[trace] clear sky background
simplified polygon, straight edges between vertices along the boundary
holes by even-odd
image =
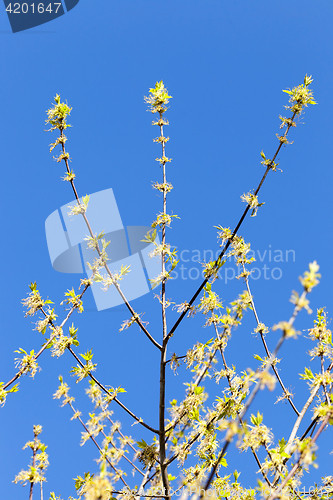
[[[173,160],[168,170],[168,180],[175,186],[168,198],[169,211],[179,216],[168,233],[168,241],[184,253],[184,274],[170,285],[169,296],[176,304],[188,300],[201,282],[191,268],[201,269],[199,263],[185,260],[199,254],[202,261],[206,250],[218,251],[215,225],[234,227],[245,207],[239,195],[256,187],[263,172],[260,150],[271,158],[278,144],[279,117],[288,98],[281,90],[301,84],[306,73],[313,76],[314,96],[319,105],[308,108],[290,137],[294,144],[282,149],[278,157],[283,172],[270,173],[258,199],[266,203],[255,218],[247,218],[240,232],[254,249],[261,277],[250,282],[260,318],[268,327],[281,320],[288,320],[293,310],[289,300],[292,289],[302,291],[298,279],[311,261],[318,260],[323,280],[310,296],[312,309],[327,305],[328,317],[332,317],[331,285],[333,277],[331,257],[332,239],[332,179],[331,156],[333,101],[332,96],[333,8],[331,0],[316,2],[307,0],[279,1],[170,0],[164,3],[148,0],[83,0],[69,13],[43,26],[13,35],[4,7],[0,6],[2,187],[1,212],[1,380],[5,382],[14,375],[15,349],[38,350],[43,340],[29,319],[25,318],[21,302],[31,281],[36,281],[42,296],[54,301],[59,320],[64,317],[63,292],[79,284],[80,275],[56,273],[51,266],[45,238],[45,219],[55,210],[73,199],[69,184],[60,181],[65,167],[53,161],[48,146],[55,136],[44,132],[46,113],[57,93],[73,107],[67,144],[80,196],[112,187],[124,225],[149,225],[162,208],[162,201],[150,184],[162,176],[156,159],[161,150],[151,140],[158,135],[142,97],[161,78],[174,98],[170,101],[167,153]],[[90,410],[83,392],[87,382],[76,385],[68,373],[74,363],[67,353],[58,360],[46,353],[40,358],[41,373],[21,380],[19,393],[10,396],[1,413],[0,438],[1,498],[27,499],[28,489],[11,483],[17,473],[29,463],[30,453],[20,449],[32,436],[33,424],[43,425],[41,440],[47,444],[50,462],[44,498],[53,490],[64,498],[75,494],[73,478],[87,471],[98,473],[97,452],[91,442],[80,448],[80,423],[70,420],[70,410],[52,399],[61,373],[69,384],[86,421]],[[158,405],[158,353],[136,326],[119,334],[119,325],[129,316],[123,306],[97,313],[90,291],[85,301],[87,312],[72,317],[79,330],[80,353],[94,347],[98,378],[108,385],[127,388],[121,400],[151,424],[157,427]],[[305,336],[282,347],[282,373],[286,386],[296,392],[295,405],[302,407],[307,397],[306,382],[300,382],[298,373],[311,364],[307,352],[313,345]],[[257,366],[252,353],[264,354],[260,340],[251,335],[256,325],[252,313],[248,312],[243,326],[236,331],[227,352],[227,361],[240,370]],[[203,317],[184,321],[171,342],[169,351],[182,355],[196,341],[205,341],[214,335],[202,327]],[[160,340],[160,313],[152,292],[132,302],[137,312],[143,312],[155,337]],[[309,485],[333,471],[329,429],[320,439],[319,466],[306,480]],[[231,451],[227,458],[231,468],[247,469],[241,477],[245,486],[256,486],[255,460],[248,454],[236,455]],[[267,413],[266,426],[281,425],[276,440],[287,436],[293,414],[282,402]],[[216,288],[226,305],[246,286],[237,280],[225,281],[222,277]],[[168,398],[182,398],[185,371],[182,367],[178,380],[170,372]],[[124,420],[124,432],[138,439],[148,436],[116,409],[115,418]],[[280,393],[279,387],[273,394],[262,393],[253,405],[252,413],[274,402]],[[297,330],[312,328],[314,316],[302,311],[296,323]],[[268,342],[273,349],[278,333],[269,333]],[[278,249],[284,257],[282,263],[272,261]],[[293,250],[295,258],[286,259],[287,250]],[[301,430],[311,421],[309,413]],[[177,314],[171,311],[170,326]],[[263,265],[270,269],[264,277]]]

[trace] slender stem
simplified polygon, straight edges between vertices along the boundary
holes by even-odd
[[[290,394],[285,387],[279,374],[274,364],[272,364],[272,368],[277,379],[284,393],[286,398],[297,415],[299,415],[299,412],[295,406],[290,396]],[[255,306],[252,294],[250,289],[248,276],[247,273],[245,279],[248,292],[251,302],[253,312],[258,326],[259,326],[260,322]],[[271,354],[268,348],[263,332],[260,329],[259,333],[266,352],[268,358],[271,359]],[[243,269],[245,273],[245,267],[243,262]]]
[[[123,434],[118,427],[117,427],[116,431],[126,443],[132,450],[136,455],[138,452],[131,443],[131,442],[127,440],[127,439]],[[107,418],[112,425],[114,425],[114,423],[110,418],[108,414],[107,417]]]
[[[37,443],[37,434],[35,434],[34,439],[33,455],[33,459],[32,468],[35,469],[36,465],[36,461]],[[33,489],[34,483],[33,480],[30,484],[29,500],[32,500],[33,496]]]
[[[225,443],[214,465],[211,470],[210,474],[200,495],[200,500],[202,499],[205,491],[207,491],[213,479],[218,467],[221,460],[226,452],[231,440],[226,439]],[[257,383],[250,395],[244,406],[242,411],[239,417],[243,419],[249,407],[252,403],[254,399],[260,388],[260,383]],[[268,363],[263,371],[264,373],[268,373],[269,369],[286,337],[284,333],[280,338],[276,346]],[[288,323],[292,326],[299,311],[300,311],[300,307],[297,304],[294,308],[293,313]],[[304,299],[306,295],[306,291],[304,291],[300,299]]]
[[[167,334],[166,311],[166,280],[164,276],[165,274],[165,261],[166,255],[165,251],[166,239],[166,223],[164,222],[162,226],[162,277],[162,312],[163,334],[163,340],[165,339]],[[167,192],[165,188],[163,191],[163,213],[165,217],[167,213],[166,208],[166,200]],[[163,114],[164,113],[160,112],[160,135],[164,139],[163,133]],[[166,186],[166,164],[163,160],[163,185]],[[165,142],[162,138],[162,159],[166,158],[165,157]]]
[[[124,410],[135,420],[143,426],[155,434],[159,434],[159,431],[149,426],[148,424],[144,423],[142,419],[138,417],[131,411],[122,403],[107,390],[105,386],[102,385],[91,372],[88,372],[88,375],[102,390],[104,392],[108,395]],[[80,359],[72,349],[69,345],[67,348],[82,368],[84,367],[84,365]]]
[[[286,453],[289,453],[290,449],[295,438],[299,427],[301,422],[303,419],[309,407],[313,401],[320,388],[320,384],[317,384],[313,389],[301,412],[294,425],[287,443],[286,450],[285,448]]]
[[[314,426],[316,425],[319,420],[319,419],[318,415],[311,423],[303,434],[301,438],[300,439],[301,441],[305,439],[305,438],[309,433]],[[333,368],[333,361],[329,366],[326,371],[328,374]]]
[[[301,412],[294,425],[289,438],[285,450],[287,454],[291,453],[292,449],[292,445],[295,438],[300,425],[308,409],[312,403],[320,388],[322,384],[318,383],[314,387],[311,392],[309,397],[304,406]],[[313,428],[313,432],[316,425],[320,417],[316,417],[311,424],[304,433],[300,439],[300,441],[303,441],[311,430]],[[333,361],[329,366],[326,371],[328,374],[332,370],[333,366]],[[275,487],[279,479],[277,475],[274,478],[273,484]],[[288,458],[284,459],[284,464],[288,463]]]
[[[211,353],[207,362],[198,375],[195,381],[194,381],[192,390],[188,396],[186,397],[189,397],[194,394],[194,389],[200,384],[208,370],[215,356],[218,349],[219,348],[215,348]],[[185,411],[175,419],[168,427],[166,431],[167,432],[168,432],[176,427],[176,426],[182,419],[186,414],[186,411]],[[227,326],[223,328],[222,338],[226,331],[229,327]],[[238,314],[236,314],[233,319],[237,321],[238,315]],[[170,439],[167,436],[166,440]]]
[[[149,477],[148,477],[151,470],[153,466],[154,465],[150,465],[147,469],[145,476],[145,477],[142,481],[139,491],[143,491],[144,487],[157,475],[158,472],[155,468],[155,472]],[[164,498],[164,495],[163,496]]]
[[[98,449],[100,453],[101,456],[105,458],[105,459],[108,463],[115,473],[126,487],[129,488],[129,487],[121,475],[100,447],[99,445],[93,436],[89,431],[89,430],[83,421],[80,416],[75,417],[77,418],[85,430],[89,437]],[[68,403],[74,414],[77,412],[70,401]]]
[[[166,345],[163,341],[163,348],[165,344],[165,348],[161,351],[160,372],[160,388],[159,411],[159,455],[162,481],[166,500],[167,499],[170,498],[169,491],[169,484],[167,471],[166,454],[165,431],[165,375]]]
[[[242,224],[250,208],[249,204],[247,205],[229,240],[226,243],[224,247],[220,253],[216,261],[212,272],[216,271],[221,263],[222,259],[234,238]],[[180,316],[172,327],[168,335],[169,339],[173,334],[183,319],[186,315],[189,309],[196,299],[208,281],[209,279],[207,276],[192,297],[183,311]],[[268,173],[271,169],[276,158],[282,146],[283,142],[281,140],[280,143],[261,180],[254,194],[256,197],[259,192],[265,180]],[[289,123],[285,132],[283,136],[286,138],[288,133],[291,126],[291,123]],[[295,111],[291,118],[291,122],[293,122],[296,113]]]
[[[209,358],[207,365],[202,369],[194,383],[194,387],[200,384],[212,361],[218,349],[218,348],[214,349]],[[176,427],[176,426],[186,414],[185,410],[180,416],[176,418],[174,422],[171,423],[166,432],[168,432]],[[185,450],[187,449],[200,437],[201,433],[197,433],[186,445]],[[176,453],[168,459],[168,465],[174,461],[178,457],[179,453]],[[213,416],[206,424],[207,429],[212,423],[216,421],[217,417]],[[226,325],[224,328],[222,336],[228,328]],[[223,351],[220,350],[222,357],[225,362]],[[182,430],[184,432],[188,424],[185,424]],[[238,314],[235,314],[234,320],[238,319]],[[169,435],[166,439],[166,442],[169,438]],[[260,463],[258,459],[258,462]]]
[[[166,290],[165,263],[166,255],[165,251],[166,239],[166,223],[163,221],[162,228],[162,298],[161,296],[162,314],[163,344],[162,343],[160,366],[160,386],[159,409],[159,454],[161,473],[162,482],[166,499],[170,499],[168,473],[167,475],[166,454],[165,427],[165,389],[166,383],[165,376],[166,364],[167,342],[166,302]],[[162,147],[163,185],[166,186],[166,164],[164,160],[165,156],[165,142],[163,134],[163,112],[159,112],[160,120],[159,119],[160,136]],[[163,191],[163,215],[166,216],[166,198],[167,192],[165,188]]]
[[[138,490],[138,499],[139,497],[143,497],[147,496],[143,494],[144,492],[144,488],[148,481],[149,483],[150,479],[148,479],[148,477],[152,467],[152,465],[148,465],[147,469],[141,482],[141,484]]]
[[[268,486],[272,486],[267,476],[263,470],[262,469],[262,465],[256,452],[252,446],[250,446],[251,451],[262,474]],[[229,373],[229,369],[225,358],[224,351],[221,346],[219,349],[222,359],[225,371],[226,371],[226,376],[230,389],[232,389],[231,378]],[[237,413],[239,420],[242,426],[245,427],[245,424],[242,419],[238,410]],[[217,338],[221,340],[216,324],[214,324],[215,329]]]
[[[152,337],[141,321],[139,316],[135,312],[132,307],[127,300],[118,283],[113,280],[113,276],[106,262],[103,258],[103,264],[110,278],[112,279],[115,286],[123,301],[138,325],[153,344],[159,349],[161,349],[161,345]],[[82,213],[84,219],[91,237],[94,238],[95,236],[88,220],[85,213]],[[81,204],[74,182],[72,178],[70,182],[76,199],[79,206],[81,206]],[[70,173],[69,163],[66,155],[64,159],[66,166],[67,172]],[[103,255],[99,247],[99,243],[97,242],[96,250],[100,258]],[[62,141],[62,150],[64,155],[66,154],[65,145]],[[63,136],[63,127],[60,131],[61,138]]]
[[[294,476],[298,469],[302,460],[302,453],[301,453],[299,458],[289,473],[278,488],[277,488],[269,498],[268,500],[273,500],[277,497],[278,497],[281,492],[291,478]],[[311,440],[312,444],[315,444],[316,441],[326,426],[328,422],[331,417],[331,412],[326,416],[314,437]]]
[[[123,454],[123,458],[140,474],[143,476],[145,476],[145,475],[125,454]],[[102,430],[101,429],[101,433],[105,438],[111,445],[117,452],[118,450],[118,449],[110,437],[106,435],[104,431]]]
[[[316,425],[319,419],[319,417],[316,417],[311,423],[303,434],[300,439],[300,441],[303,441],[313,428],[315,428]]]
[[[22,367],[14,376],[13,378],[6,383],[3,387],[4,390],[11,385],[25,373],[25,367]],[[57,334],[55,332],[55,334],[51,336],[47,343],[43,345],[43,346],[39,351],[33,358],[33,360],[37,360],[38,358],[45,350],[50,344],[53,340],[54,338]]]
[[[55,332],[50,338],[42,347],[38,352],[32,359],[37,360],[38,358],[48,347],[56,336],[58,332]],[[25,367],[22,367],[15,375],[15,376],[2,387],[4,390],[12,384],[25,373]],[[76,308],[76,306],[73,306],[67,315],[62,322],[59,328],[63,328],[63,327],[66,323]],[[81,299],[85,292],[89,287],[91,285],[86,285],[80,296]],[[45,312],[43,308],[39,310],[45,315],[43,316],[47,317],[47,313]],[[50,321],[50,325],[54,327],[55,328],[54,322]]]
[[[327,391],[327,387],[325,382],[323,381],[323,385],[322,383],[324,393],[325,395],[326,401],[329,407],[330,405],[331,407],[331,401],[329,395]],[[321,372],[323,376],[323,380],[324,380],[324,375],[325,371],[324,364],[324,358],[322,354],[321,356]]]
[[[114,401],[123,409],[134,419],[143,426],[155,434],[160,434],[157,430],[144,423],[141,418],[138,417],[132,412],[122,403],[115,397]],[[38,359],[38,358],[50,344],[56,336],[58,332],[55,332],[50,338],[47,342],[34,357],[33,359]],[[89,372],[88,375],[105,393],[112,397],[112,394],[93,376],[91,372]],[[12,379],[3,386],[3,389],[5,389],[9,386],[16,380],[24,373],[24,366]],[[58,328],[62,328],[68,320],[76,308],[76,306],[73,306]],[[66,347],[83,369],[84,365],[80,359],[75,353],[70,346]],[[79,297],[81,298],[85,292],[89,287],[87,284]],[[50,324],[55,330],[57,328],[51,319]],[[42,308],[41,311],[47,318],[47,313]]]

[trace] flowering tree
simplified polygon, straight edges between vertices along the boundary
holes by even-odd
[[[162,207],[144,241],[155,246],[151,256],[160,258],[161,268],[159,275],[152,279],[152,287],[160,286],[159,302],[162,316],[161,334],[157,339],[124,295],[121,284],[130,270],[129,266],[122,266],[119,272],[111,272],[108,263],[107,242],[103,233],[96,234],[86,214],[90,196],[79,197],[75,184],[75,174],[69,165],[70,156],[66,149],[68,121],[71,108],[56,95],[54,105],[48,111],[47,124],[59,134],[49,151],[61,147],[56,162],[64,162],[66,167],[64,179],[70,184],[76,199],[70,214],[83,217],[88,231],[87,246],[96,252],[96,259],[89,264],[90,277],[82,279],[78,291],[70,290],[64,294],[68,312],[59,324],[51,301],[42,299],[35,282],[31,284],[29,296],[23,300],[27,316],[39,315],[35,328],[47,338],[38,353],[20,350],[19,369],[13,378],[1,386],[0,397],[3,404],[8,393],[17,391],[16,381],[25,374],[36,375],[38,359],[48,348],[56,358],[66,353],[72,355],[75,364],[71,371],[77,382],[88,379],[89,386],[86,392],[95,408],[88,421],[84,421],[67,384],[61,375],[59,388],[54,396],[71,409],[73,418],[83,427],[82,443],[91,440],[98,450],[100,469],[96,474],[86,473],[75,482],[78,497],[91,500],[115,498],[130,500],[141,497],[170,499],[174,496],[184,496],[249,499],[259,494],[268,500],[310,498],[310,492],[299,493],[303,474],[314,461],[318,438],[329,423],[333,423],[332,396],[332,382],[333,354],[331,332],[328,328],[325,308],[319,309],[309,335],[314,344],[309,354],[318,370],[307,368],[301,377],[309,382],[309,396],[301,409],[297,408],[278,368],[278,354],[283,343],[299,335],[294,326],[298,313],[303,309],[310,311],[308,295],[319,282],[318,264],[313,261],[300,279],[302,291],[292,293],[293,311],[289,320],[266,326],[260,319],[250,287],[250,246],[238,233],[248,213],[253,217],[264,203],[259,203],[258,194],[268,174],[277,170],[276,158],[282,146],[288,144],[288,134],[308,104],[315,104],[310,86],[312,79],[306,75],[303,84],[285,92],[289,95],[288,117],[280,116],[282,131],[277,135],[279,144],[271,160],[261,151],[262,162],[265,171],[256,189],[240,196],[247,205],[235,228],[217,227],[221,250],[217,258],[204,264],[203,281],[192,297],[177,305],[178,319],[170,326],[166,309],[172,304],[167,295],[168,283],[178,263],[176,250],[172,250],[167,238],[167,230],[176,216],[167,212],[167,195],[174,188],[167,179],[167,165],[172,161],[166,154],[166,145],[169,139],[163,134],[168,122],[165,118],[170,96],[162,81],[156,83],[145,100],[156,119],[153,123],[159,130],[159,135],[154,141],[162,148],[158,161],[163,177],[152,186],[162,194]],[[137,324],[154,348],[159,359],[159,380],[158,425],[144,420],[122,402],[123,387],[111,388],[98,378],[92,350],[78,356],[78,328],[66,325],[75,311],[83,313],[85,292],[99,282],[104,288],[115,287],[128,310],[128,317],[121,326],[122,330]],[[255,357],[259,364],[258,369],[238,373],[228,355],[228,342],[247,310],[253,311],[256,326],[254,330],[261,340],[265,355]],[[274,390],[276,383],[282,387],[282,397],[292,409],[296,419],[290,423],[290,435],[276,441],[271,430],[264,423],[264,408],[255,415],[250,413],[250,407],[260,389]],[[182,322],[201,312],[214,337],[208,342],[197,342],[183,355],[179,353],[168,354],[169,343]],[[223,310],[222,301],[218,294],[218,274],[228,258],[234,258],[246,288]],[[30,482],[30,500],[35,483],[43,484],[48,463],[45,447],[38,439],[42,427],[34,426],[34,441],[26,444],[33,450],[32,464],[28,470],[19,473],[15,481]],[[227,452],[233,442],[239,451],[250,450],[257,465],[261,480],[254,478],[252,488],[245,488],[239,481],[239,471],[229,470]],[[170,369],[175,372],[182,363],[192,370],[193,378],[186,381],[187,389],[182,401],[173,400],[167,410],[166,391]],[[122,433],[120,423],[113,420],[111,408],[117,405],[151,436],[148,442],[138,433],[134,439]],[[325,477],[322,485],[313,487],[312,497],[319,498],[332,491],[332,477]],[[281,333],[275,346],[269,347],[265,337],[270,328]],[[304,418],[308,418],[308,426],[302,436],[297,435]],[[125,468],[133,470],[134,480],[129,482]],[[308,416],[310,407],[315,412],[311,422]],[[274,429],[274,435],[279,436],[280,429]],[[61,498],[52,493],[50,499]]]

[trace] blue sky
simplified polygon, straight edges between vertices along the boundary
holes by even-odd
[[[176,303],[187,301],[201,282],[189,276],[190,268],[201,268],[196,262],[184,260],[218,249],[215,225],[234,227],[244,208],[239,195],[256,187],[263,173],[260,151],[271,157],[277,148],[278,119],[288,98],[281,90],[303,83],[304,74],[314,75],[313,90],[318,105],[309,107],[289,137],[295,143],[281,150],[278,158],[282,172],[270,173],[258,199],[265,202],[256,218],[247,218],[240,232],[256,252],[256,268],[270,267],[267,276],[250,282],[261,320],[270,326],[291,316],[290,292],[301,288],[298,279],[311,261],[318,260],[323,280],[310,296],[312,310],[326,305],[331,319],[332,175],[330,155],[333,105],[332,92],[333,6],[328,0],[316,3],[307,0],[255,2],[211,0],[170,0],[166,2],[127,0],[122,2],[81,0],[77,6],[63,16],[37,28],[13,34],[3,6],[0,10],[1,78],[2,195],[1,200],[2,226],[1,379],[5,382],[15,374],[13,350],[38,350],[43,340],[24,316],[21,301],[27,294],[30,281],[36,281],[41,294],[54,302],[60,319],[64,316],[63,292],[78,285],[81,275],[57,273],[51,265],[45,238],[45,219],[54,211],[74,199],[68,185],[60,180],[64,167],[54,162],[48,148],[55,136],[45,132],[45,113],[57,92],[73,107],[67,144],[80,196],[112,187],[124,225],[149,225],[163,204],[150,185],[162,175],[154,159],[161,153],[152,140],[157,134],[142,98],[157,81],[163,80],[173,98],[170,102],[167,153],[173,160],[167,172],[174,189],[168,198],[169,211],[179,216],[168,233],[168,241],[183,252],[184,275],[170,284],[169,297]],[[51,398],[62,373],[86,419],[92,410],[85,403],[84,382],[76,386],[69,373],[73,363],[68,354],[57,360],[46,353],[40,360],[42,371],[34,377],[21,379],[19,394],[10,395],[2,411],[0,468],[3,498],[27,498],[27,490],[10,482],[29,461],[28,452],[20,449],[32,436],[32,425],[43,425],[42,441],[48,445],[50,462],[44,496],[53,490],[64,498],[75,494],[72,478],[97,469],[94,445],[79,446],[81,430],[77,422],[70,421],[70,411]],[[136,327],[118,334],[119,325],[129,316],[123,306],[97,313],[91,293],[86,300],[86,313],[72,317],[79,330],[80,353],[93,346],[100,379],[109,385],[126,387],[123,402],[148,421],[157,422],[158,358],[154,349]],[[299,382],[298,372],[311,363],[306,352],[313,345],[304,337],[283,347],[281,368],[287,386],[295,389],[297,406],[302,406],[307,395],[305,382]],[[252,353],[264,354],[258,339],[253,338],[254,319],[250,312],[230,343],[228,358],[240,370],[256,366]],[[169,346],[181,356],[195,342],[207,340],[214,334],[200,327],[204,318],[184,321]],[[137,311],[146,311],[145,318],[158,339],[160,332],[160,313],[152,292],[132,302]],[[282,424],[276,439],[286,436],[292,412],[282,403],[267,414],[267,425]],[[255,464],[249,455],[230,455],[230,467],[248,468],[242,477],[245,485],[256,485]],[[227,305],[245,288],[239,281],[221,279],[216,290]],[[328,432],[318,441],[324,454],[317,472],[312,469],[309,484],[329,472]],[[177,380],[171,372],[169,398],[182,396],[184,369]],[[311,328],[314,317],[301,312],[296,324],[298,331]],[[253,413],[263,404],[275,402],[279,389],[274,394],[262,393],[253,407]],[[142,436],[125,416],[124,431],[140,440]],[[285,260],[276,265],[269,256],[279,249]],[[281,279],[273,279],[271,272],[275,266],[281,270]],[[275,345],[276,333],[267,339],[271,348]],[[286,250],[296,257],[285,263]],[[171,311],[170,326],[176,313]],[[117,409],[115,418],[122,419]]]

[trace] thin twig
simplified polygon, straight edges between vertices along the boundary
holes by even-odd
[[[309,433],[314,426],[316,425],[319,420],[319,416],[317,416],[311,423],[305,431],[300,439],[301,441],[305,439],[305,438]],[[329,366],[326,371],[329,372],[333,369],[333,361]]]
[[[37,360],[42,353],[47,349],[57,335],[57,334],[56,330],[55,332],[50,338],[42,347],[38,352],[32,359],[33,360]],[[22,367],[15,375],[15,376],[2,387],[4,390],[12,384],[25,373],[25,367]],[[63,328],[63,327],[66,323],[76,308],[76,306],[73,306],[67,315],[62,322],[59,328]],[[85,292],[89,287],[91,285],[86,285],[80,296],[81,299]],[[42,307],[40,310],[44,315],[47,318],[47,314]],[[51,320],[49,324],[55,328],[56,328],[53,322]]]
[[[290,479],[294,476],[299,467],[302,460],[302,454],[301,452],[300,456],[295,464],[289,473],[278,488],[276,490],[269,498],[268,500],[274,500],[280,493],[286,485]],[[311,440],[312,444],[315,444],[316,441],[326,426],[328,422],[331,417],[331,412],[326,416],[314,437]]]
[[[269,487],[271,487],[271,484],[266,474],[265,473],[262,469],[262,465],[256,452],[252,446],[250,446],[251,451],[253,455],[260,470],[260,471]],[[232,389],[231,379],[230,377],[229,370],[222,347],[219,347],[219,349],[222,359],[224,367],[226,372],[226,376],[229,386],[230,389]],[[242,419],[238,410],[237,413],[239,420],[242,426],[245,427],[245,424]],[[214,324],[216,334],[218,339],[221,340],[216,324]]]
[[[286,398],[297,415],[299,415],[299,412],[295,406],[291,398],[289,393],[285,387],[279,374],[277,369],[273,363],[272,368],[277,379],[284,393]],[[245,280],[248,292],[251,302],[252,308],[258,327],[260,322],[255,306],[252,294],[250,289],[248,276],[249,275],[245,274]],[[259,333],[266,352],[268,358],[271,359],[271,354],[268,348],[263,332],[259,329]],[[245,267],[243,262],[243,269],[245,273]]]
[[[228,240],[219,255],[212,270],[212,273],[217,270],[219,266],[222,261],[222,259],[233,240],[242,224],[247,214],[250,209],[250,205],[247,205],[233,232],[231,237]],[[168,339],[172,336],[175,331],[202,290],[209,280],[207,276],[187,304],[180,316],[175,323],[168,334]],[[272,167],[277,156],[284,142],[280,141],[279,145],[272,159],[267,167],[265,172],[255,192],[254,191],[254,196],[257,196],[266,178],[269,171]],[[292,116],[291,121],[288,125],[283,137],[286,138],[292,123],[297,112],[294,112]]]
[[[115,473],[123,483],[124,485],[125,486],[129,488],[129,487],[126,482],[106,455],[100,447],[99,445],[92,434],[91,434],[89,430],[79,415],[75,416],[79,421],[85,430],[89,437],[98,449],[100,453],[100,454],[108,463]],[[70,400],[68,403],[73,412],[74,415],[78,414],[77,413]]]
[[[161,299],[162,313],[162,322],[163,342],[161,351],[160,368],[160,386],[159,409],[159,458],[162,482],[166,499],[170,499],[169,484],[166,461],[165,427],[165,398],[166,382],[165,378],[166,364],[167,340],[166,302],[166,288],[165,265],[166,254],[165,250],[166,240],[166,200],[167,192],[165,188],[163,191],[163,214],[165,217],[162,226],[162,254],[161,258],[162,262],[162,295]],[[165,156],[165,139],[163,133],[163,119],[164,107],[163,111],[159,111],[159,118],[160,137],[162,148],[163,186],[166,186],[166,164],[164,160]]]
[[[34,439],[33,454],[33,458],[32,469],[35,470],[36,468],[36,453],[38,448],[37,441],[37,433],[35,433]],[[34,481],[31,481],[30,483],[29,500],[32,500],[33,496],[33,491]],[[42,484],[42,481],[41,482]]]
[[[327,391],[327,389],[326,385],[324,381],[324,375],[325,371],[324,364],[324,358],[322,354],[321,357],[321,372],[323,376],[323,382],[322,384],[324,393],[328,406],[331,406],[331,401],[329,395]]]
[[[189,397],[194,394],[194,388],[198,386],[200,384],[208,370],[215,356],[218,349],[219,348],[215,348],[210,355],[208,360],[197,377],[193,384],[193,387],[191,392],[187,395],[185,399]],[[177,417],[176,417],[174,421],[170,423],[170,424],[166,430],[166,433],[168,433],[173,429],[176,427],[176,426],[182,419],[186,414],[188,412],[184,411],[183,412],[183,413]],[[226,331],[227,329],[231,327],[226,326],[223,330],[222,337]],[[237,320],[238,316],[236,313],[232,320]],[[170,438],[168,437],[167,436],[166,441]]]
[[[320,388],[322,384],[318,382],[314,387],[311,392],[309,397],[304,406],[301,412],[294,425],[287,443],[285,450],[285,452],[289,454],[291,451],[293,442],[295,438],[300,425],[308,409],[312,403]],[[302,436],[300,440],[303,441],[312,428],[314,426],[315,426],[319,419],[317,416],[312,423],[305,432]],[[274,478],[273,484],[275,487],[279,479],[276,474]],[[333,361],[329,366],[326,371],[328,373],[332,370],[333,366]],[[284,459],[284,465],[288,462],[289,458]]]
[[[119,285],[113,278],[113,276],[104,258],[102,258],[103,264],[110,278],[112,279],[115,286],[123,301],[130,312],[132,318],[134,318],[136,322],[145,334],[149,339],[157,348],[161,350],[162,346],[152,337],[141,321],[139,316],[135,312],[132,307],[129,303],[121,289]],[[64,140],[61,144],[65,162],[68,175],[72,171],[70,171],[68,159],[66,155]],[[86,224],[91,237],[94,238],[95,236],[85,213],[83,211],[82,215]],[[74,179],[71,179],[70,182],[76,199],[79,206],[82,206],[74,184]],[[102,257],[102,253],[99,247],[99,244],[97,240],[96,250],[100,258]],[[64,137],[63,128],[61,128],[60,133],[61,137]]]
[[[203,494],[209,487],[213,479],[219,464],[221,460],[225,454],[228,447],[232,439],[226,439],[225,443],[214,465],[211,470],[210,474],[200,495],[200,500],[203,498]],[[249,407],[252,403],[256,395],[260,388],[260,383],[256,384],[244,406],[240,416],[243,419]],[[278,342],[269,361],[262,373],[268,373],[269,369],[286,337],[284,332]],[[301,308],[297,305],[295,305],[292,315],[288,322],[291,328],[293,324],[297,315]],[[300,299],[305,299],[306,293],[305,289]],[[257,369],[256,373],[259,371]]]
[[[149,426],[148,424],[144,423],[142,419],[138,417],[122,403],[107,390],[107,389],[99,382],[89,370],[88,375],[102,390],[104,392],[109,396],[124,410],[135,420],[143,426],[152,432],[159,435],[159,431]],[[67,348],[82,368],[84,368],[84,365],[69,345]]]
[[[121,456],[138,472],[143,476],[144,476],[144,474],[129,458],[124,454]],[[103,430],[101,430],[102,435],[103,435],[108,442],[112,445],[114,449],[118,451],[118,449],[114,443],[113,442],[111,438],[107,436]]]
[[[116,431],[126,443],[132,450],[136,455],[138,452],[138,450],[136,450],[129,440],[123,435],[118,426],[116,426]],[[115,423],[110,418],[108,414],[107,417],[107,418],[112,425],[115,426]]]

